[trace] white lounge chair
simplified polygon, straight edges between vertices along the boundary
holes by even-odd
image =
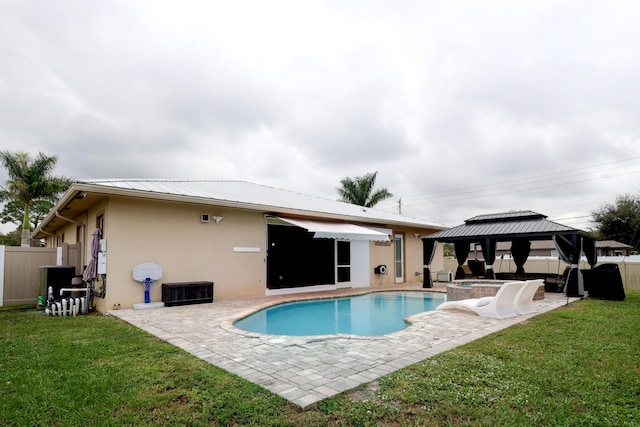
[[[525,282],[509,282],[502,285],[494,297],[475,298],[456,301],[450,301],[439,305],[436,310],[453,309],[461,309],[470,310],[481,316],[500,319],[517,316],[517,314],[514,309],[514,304],[515,298],[519,290],[524,286]]]
[[[517,314],[520,315],[532,313],[537,311],[532,303],[534,295],[540,286],[544,286],[544,279],[538,279],[526,281],[524,286],[520,290],[516,296],[514,302],[514,309]]]

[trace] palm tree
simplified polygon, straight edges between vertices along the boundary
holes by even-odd
[[[381,201],[394,196],[385,187],[374,192],[373,190],[378,172],[373,173],[369,173],[361,177],[349,178],[350,177],[343,178],[340,182],[342,186],[337,188],[341,201],[367,207],[372,207]]]
[[[56,177],[51,175],[57,161],[56,155],[50,157],[40,152],[34,160],[29,153],[20,151],[15,153],[8,151],[0,151],[0,160],[7,171],[9,177],[5,188],[0,189],[0,201],[15,201],[23,210],[21,242],[21,246],[30,246],[31,235],[30,222],[30,212],[34,205],[43,201],[54,203],[60,194],[69,186],[71,181],[65,177]]]

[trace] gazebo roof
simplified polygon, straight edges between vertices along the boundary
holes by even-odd
[[[432,234],[425,238],[444,242],[469,241],[479,241],[490,238],[500,241],[505,241],[520,238],[525,238],[529,240],[545,240],[554,235],[568,235],[577,234],[589,237],[589,234],[581,230],[566,226],[546,219],[547,216],[531,211],[516,211],[510,212],[484,215],[480,215],[466,220],[464,224]]]
[[[585,252],[590,265],[595,265],[597,258],[595,247],[595,239],[587,233],[546,219],[545,215],[529,211],[518,211],[503,213],[477,216],[466,220],[464,224],[453,228],[432,234],[425,238],[424,247],[434,246],[436,242],[443,242],[454,243],[459,266],[456,272],[457,279],[466,277],[462,268],[468,253],[464,247],[469,243],[480,243],[487,264],[486,277],[493,280],[496,276],[493,267],[496,253],[497,241],[513,241],[512,251],[517,267],[516,274],[524,275],[525,271],[523,267],[530,252],[530,241],[553,238],[560,257],[571,266],[565,286],[566,296],[584,296],[583,280],[578,266],[581,250]]]

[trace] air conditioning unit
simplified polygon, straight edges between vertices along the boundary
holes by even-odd
[[[40,266],[39,271],[40,275],[39,280],[39,291],[41,296],[47,297],[48,293],[48,288],[52,287],[54,297],[59,297],[61,288],[71,288],[72,280],[75,274],[75,266]]]
[[[453,280],[453,276],[452,271],[440,270],[442,271],[438,271],[437,276],[437,281],[440,282],[450,282]]]

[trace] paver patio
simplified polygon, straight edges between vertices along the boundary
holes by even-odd
[[[541,313],[552,310],[573,301],[562,294],[546,293],[544,300],[533,301],[538,313],[500,320],[481,317],[474,314],[455,310],[433,311],[410,316],[411,325],[401,331],[378,337],[362,337],[343,335],[300,337],[265,335],[243,331],[233,327],[233,322],[251,312],[276,303],[311,298],[349,295],[373,291],[370,289],[347,289],[329,292],[222,300],[215,300],[214,303],[161,308],[152,310],[136,310],[130,309],[110,311],[109,315],[134,325],[204,360],[265,388],[304,408],[328,397],[338,394],[445,351],[521,322]],[[383,289],[386,290],[421,290],[418,284]],[[432,291],[443,291],[444,287],[437,285]]]

